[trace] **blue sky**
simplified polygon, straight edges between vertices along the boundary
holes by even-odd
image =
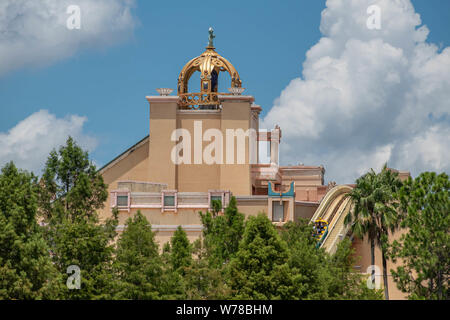
[[[188,60],[202,53],[207,42],[208,27],[213,26],[216,34],[215,45],[218,52],[230,60],[239,72],[247,93],[255,96],[257,104],[263,106],[263,118],[273,105],[274,101],[293,79],[300,77],[306,52],[320,39],[321,12],[325,7],[325,1],[320,0],[297,1],[147,1],[139,0],[132,10],[134,21],[138,21],[131,35],[112,45],[78,49],[72,56],[48,64],[18,68],[0,76],[0,132],[5,134],[19,122],[41,109],[45,109],[59,118],[74,114],[88,118],[82,132],[97,139],[98,144],[90,156],[101,166],[148,134],[149,108],[144,96],[157,94],[154,88],[163,87],[175,88],[179,71]],[[428,41],[444,47],[450,45],[450,0],[412,0],[415,9],[430,30]],[[82,28],[71,32],[83,32]]]

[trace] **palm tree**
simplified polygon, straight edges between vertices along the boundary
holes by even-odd
[[[399,221],[396,209],[395,195],[402,183],[398,178],[398,173],[388,168],[386,163],[379,174],[376,174],[373,169],[356,180],[356,186],[347,196],[352,200],[353,208],[345,218],[345,224],[351,224],[351,230],[354,235],[362,239],[367,235],[371,245],[371,264],[375,266],[375,245],[381,248],[382,254],[383,276],[385,299],[389,300],[387,274],[387,266],[386,256],[388,236],[389,231],[393,232],[398,226]],[[372,281],[375,282],[374,271],[372,268]]]
[[[351,224],[351,230],[354,235],[362,240],[367,234],[371,247],[371,265],[375,265],[375,254],[376,226],[374,212],[374,200],[373,187],[375,183],[376,175],[372,168],[371,170],[356,180],[356,187],[347,195],[352,200],[353,210],[350,210],[344,221],[346,225]],[[372,283],[376,281],[374,276],[375,270],[372,268]]]
[[[377,243],[381,250],[382,254],[383,276],[385,295],[386,300],[389,300],[387,273],[387,260],[388,240],[389,232],[393,233],[398,228],[401,217],[398,214],[398,207],[397,194],[402,184],[398,177],[398,172],[389,169],[385,163],[381,172],[377,175],[378,179],[379,201],[376,207],[377,227],[378,232],[377,237]]]

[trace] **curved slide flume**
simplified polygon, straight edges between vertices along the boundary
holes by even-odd
[[[322,219],[328,222],[328,229],[325,237],[321,240],[320,247],[324,248],[328,252],[332,254],[336,251],[337,245],[343,238],[348,231],[348,226],[345,226],[344,221],[345,217],[351,209],[351,200],[345,196],[352,190],[352,187],[345,185],[339,185],[329,191],[322,200],[318,208],[312,218],[310,223],[313,223],[317,220]]]

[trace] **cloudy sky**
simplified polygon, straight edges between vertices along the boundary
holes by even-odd
[[[283,129],[285,146],[282,152],[283,161],[293,162],[300,158],[303,163],[323,162],[330,178],[335,179],[339,182],[351,181],[371,168],[379,169],[386,161],[389,167],[411,171],[414,176],[424,170],[450,171],[450,48],[427,42],[429,28],[422,23],[420,15],[408,0],[350,1],[328,0],[326,9],[322,11],[320,29],[322,36],[307,52],[301,76],[292,80],[282,92],[264,119],[264,124],[269,127],[278,123]],[[367,4],[376,4],[380,9],[381,24],[379,29],[367,28]]]
[[[157,87],[175,87],[178,74],[185,62],[201,53],[207,41],[207,29],[211,25],[216,29],[216,49],[237,67],[248,91],[263,108],[262,126],[270,128],[278,123],[282,129],[281,160],[283,164],[325,165],[326,179],[348,184],[371,167],[377,169],[386,161],[390,167],[410,171],[415,175],[424,170],[450,171],[450,10],[450,1],[430,0],[398,0],[258,1],[212,2],[205,7],[204,2],[169,1],[164,2],[121,0],[1,0],[0,8],[0,166],[12,159],[19,166],[39,174],[50,150],[59,145],[70,135],[91,152],[92,159],[100,166],[148,134],[148,106],[144,96],[154,94]],[[81,8],[80,29],[67,29],[67,7],[74,4]],[[380,29],[369,29],[367,8],[373,4],[380,8]]]

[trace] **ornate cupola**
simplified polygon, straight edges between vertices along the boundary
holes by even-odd
[[[180,99],[179,107],[187,109],[195,109],[202,106],[215,106],[219,105],[218,95],[229,95],[232,93],[218,93],[218,83],[219,73],[224,71],[228,72],[231,78],[231,92],[242,92],[242,82],[237,71],[229,61],[216,52],[213,43],[215,37],[213,29],[209,27],[209,42],[205,52],[199,56],[189,61],[182,69],[178,78],[178,95]],[[188,90],[188,82],[191,77],[196,71],[200,72],[200,92],[191,94]]]

